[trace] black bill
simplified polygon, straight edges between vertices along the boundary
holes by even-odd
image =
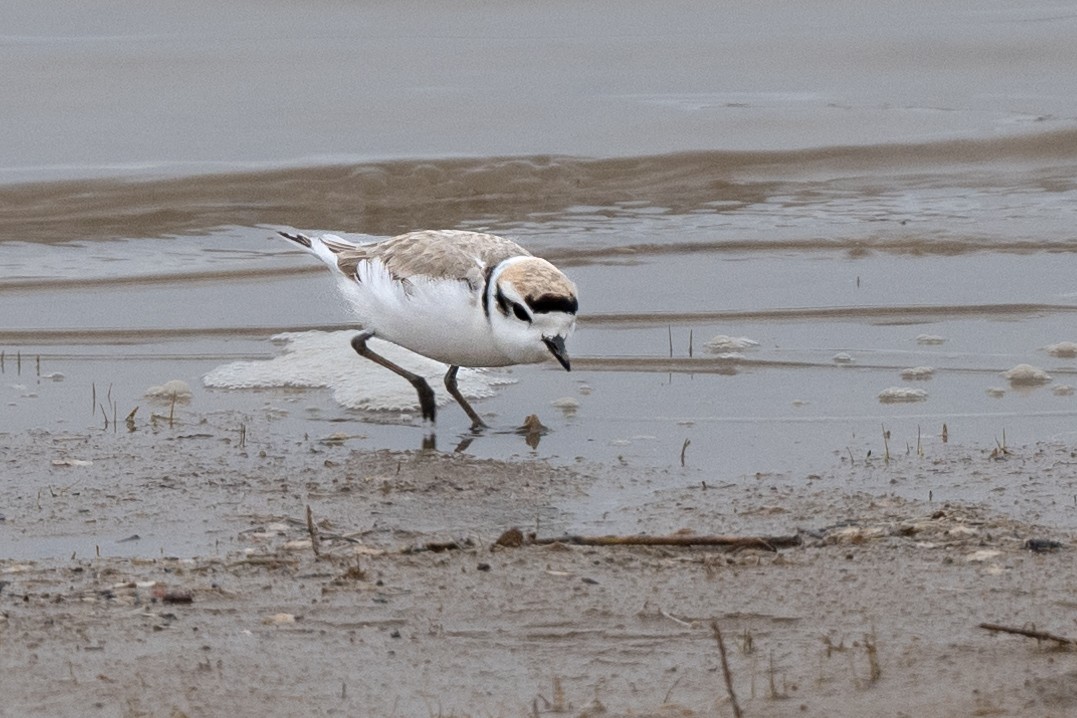
[[[549,350],[566,371],[571,370],[569,357],[565,345],[564,338],[560,336],[543,337],[543,340]]]

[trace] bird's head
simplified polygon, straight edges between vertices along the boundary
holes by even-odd
[[[485,300],[494,335],[494,339],[505,353],[519,363],[530,363],[542,361],[552,355],[566,370],[570,370],[570,361],[565,342],[574,330],[578,305],[576,287],[563,273],[546,260],[534,257],[514,257],[499,264],[492,273]]]

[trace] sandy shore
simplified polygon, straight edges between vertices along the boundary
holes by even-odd
[[[2,532],[56,547],[77,533],[102,535],[92,555],[0,562],[0,714],[42,716],[363,715],[500,716],[549,715],[734,715],[711,622],[723,632],[736,700],[744,715],[1063,716],[1077,708],[1077,653],[1056,643],[988,632],[977,625],[988,622],[1077,636],[1077,567],[1072,560],[1073,533],[1012,521],[973,506],[906,501],[893,497],[771,484],[764,475],[733,484],[654,487],[652,501],[633,509],[639,524],[665,534],[798,535],[799,545],[778,550],[684,547],[543,545],[493,546],[508,527],[557,538],[574,524],[559,509],[600,482],[648,483],[647,475],[627,467],[556,468],[542,462],[498,462],[439,452],[362,452],[313,442],[242,447],[217,435],[212,417],[197,430],[144,432],[154,440],[119,451],[109,434],[9,436],[2,458],[8,473],[38,472],[37,495],[4,486]],[[139,554],[139,536],[123,536],[127,517],[156,521],[199,521],[213,552],[186,558]],[[992,457],[974,452],[956,461],[1005,482],[1011,466],[1043,446]],[[917,458],[905,456],[889,467],[898,475],[915,470]],[[317,554],[305,516],[309,505],[315,526]],[[424,550],[431,541],[457,544],[444,551]],[[1069,464],[1070,454],[1058,448],[1055,463]]]

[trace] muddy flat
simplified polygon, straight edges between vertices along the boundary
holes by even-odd
[[[1054,481],[1074,483],[1077,459],[1058,446],[900,457],[836,466],[828,477],[756,476],[739,484],[671,481],[668,473],[606,466],[559,468],[540,461],[506,462],[435,451],[364,451],[302,438],[287,445],[259,443],[256,422],[244,447],[222,428],[222,419],[183,414],[184,427],[160,426],[119,453],[112,434],[57,435],[41,432],[18,438],[2,457],[6,472],[31,472],[44,456],[55,458],[46,482],[33,491],[4,489],[5,532],[51,545],[90,526],[113,539],[65,557],[0,562],[4,715],[238,715],[306,713],[313,715],[733,715],[713,625],[721,630],[736,702],[743,715],[1068,715],[1077,705],[1077,658],[1070,644],[980,629],[984,622],[1074,637],[1074,532],[1014,520],[971,505],[909,500],[852,488],[885,477],[898,483],[926,470],[960,472],[999,487],[1016,471],[1049,471]],[[619,518],[650,536],[672,537],[685,545],[579,545],[570,508],[591,490],[634,484],[652,486],[652,500]],[[167,534],[171,522],[191,522],[206,542],[189,556],[149,550],[131,526],[150,525]],[[764,538],[755,546],[687,546],[716,536]],[[850,484],[848,492],[814,488],[829,479]],[[497,541],[511,528],[520,529],[524,544]]]

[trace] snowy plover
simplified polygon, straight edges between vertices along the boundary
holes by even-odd
[[[449,365],[444,381],[448,391],[469,416],[475,429],[486,425],[456,387],[459,367],[491,367],[540,362],[552,355],[567,370],[571,369],[565,342],[574,329],[578,304],[575,285],[557,268],[508,239],[489,234],[455,230],[416,231],[371,244],[357,244],[332,234],[311,237],[301,234],[279,233],[317,256],[333,270],[342,294],[352,305],[364,330],[351,341],[356,352],[407,379],[417,390],[423,418],[434,421],[436,409],[433,392],[426,380],[368,349],[367,340],[375,336]]]

